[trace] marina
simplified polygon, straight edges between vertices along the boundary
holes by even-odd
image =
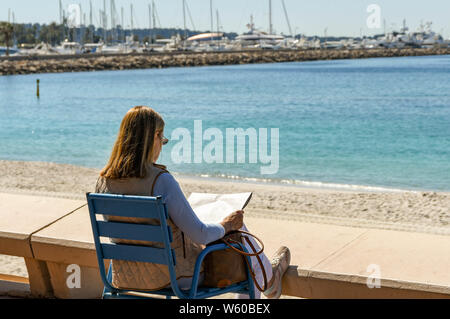
[[[142,69],[203,66],[272,63],[352,59],[416,56],[450,55],[450,48],[413,48],[393,49],[381,48],[379,49],[356,49],[352,50],[340,49],[290,50],[285,49],[273,50],[266,50],[250,49],[238,51],[210,51],[206,52],[188,51],[155,52],[139,53],[117,53],[77,54],[65,55],[59,54],[31,56],[20,56],[0,57],[0,75],[9,75],[93,71]]]
[[[53,35],[51,41],[43,41],[32,44],[18,41],[18,32],[25,32],[32,25],[19,25],[14,22],[14,11],[8,15],[13,18],[8,21],[11,28],[8,32],[4,26],[1,32],[11,38],[12,47],[0,47],[0,55],[17,56],[32,56],[77,54],[81,55],[145,53],[157,52],[161,53],[172,52],[211,52],[253,50],[305,50],[318,49],[367,50],[385,48],[391,49],[414,48],[450,48],[450,40],[433,30],[432,22],[422,22],[414,31],[409,28],[404,19],[401,29],[387,28],[385,20],[384,32],[378,35],[368,36],[332,38],[327,36],[327,27],[323,36],[309,36],[293,32],[285,1],[281,1],[285,22],[288,26],[289,34],[278,34],[274,32],[272,13],[272,1],[268,0],[268,28],[256,27],[252,14],[247,25],[248,31],[241,34],[227,33],[220,28],[221,22],[219,9],[214,13],[212,0],[209,7],[211,24],[209,31],[202,32],[188,30],[188,16],[191,26],[195,30],[195,25],[187,0],[182,0],[183,16],[183,28],[178,30],[172,29],[170,37],[165,38],[160,34],[163,29],[159,20],[157,8],[154,0],[148,3],[148,27],[136,27],[135,9],[131,3],[129,11],[129,29],[124,24],[124,7],[119,11],[114,0],[109,0],[109,9],[105,0],[98,14],[98,19],[94,19],[96,9],[90,4],[88,19],[79,6],[75,5],[78,19],[73,18],[73,14],[66,10],[73,9],[74,4],[69,8],[64,7],[61,0],[59,0],[59,23],[52,23],[47,31]],[[36,29],[35,40],[39,38],[39,29]],[[94,26],[94,20],[99,21],[99,26]]]

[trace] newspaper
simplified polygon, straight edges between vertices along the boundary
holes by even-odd
[[[196,214],[203,223],[219,223],[226,217],[235,211],[244,209],[247,205],[251,198],[252,192],[246,193],[224,194],[197,193],[193,193],[189,196],[188,201]]]

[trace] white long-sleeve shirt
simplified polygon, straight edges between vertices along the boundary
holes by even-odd
[[[196,215],[183,193],[179,184],[171,174],[167,173],[163,173],[158,178],[154,186],[153,195],[156,196],[161,195],[167,206],[169,215],[171,219],[181,231],[193,241],[199,244],[207,244],[221,238],[225,235],[225,230],[222,225],[213,223],[204,224]]]

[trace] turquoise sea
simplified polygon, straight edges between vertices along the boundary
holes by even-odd
[[[101,168],[108,157],[122,118],[129,108],[136,105],[149,105],[162,114],[166,122],[165,135],[170,139],[174,129],[181,127],[193,132],[195,120],[202,120],[203,129],[216,128],[225,133],[227,128],[279,128],[279,168],[276,174],[260,175],[261,163],[206,163],[176,164],[172,162],[171,149],[177,142],[172,140],[164,149],[160,162],[167,165],[171,171],[188,174],[326,187],[350,188],[355,187],[450,191],[450,56],[433,56],[268,64],[75,73],[8,76],[0,77],[0,160],[48,161]],[[35,94],[36,81],[39,77],[41,96],[38,100]]]

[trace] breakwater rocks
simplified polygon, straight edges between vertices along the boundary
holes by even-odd
[[[196,66],[265,63],[342,59],[350,59],[384,57],[437,55],[450,54],[450,48],[409,48],[405,49],[374,49],[364,50],[360,49],[354,50],[327,50],[323,49],[313,50],[286,50],[268,51],[264,50],[212,52],[184,52],[108,55],[97,55],[45,56],[0,58],[0,75],[70,72],[137,69]]]

